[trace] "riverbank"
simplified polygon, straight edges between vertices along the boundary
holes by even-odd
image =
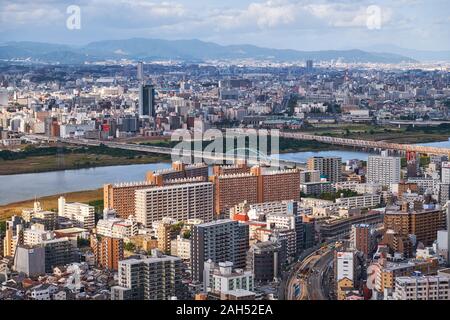
[[[68,202],[73,202],[90,203],[99,201],[103,201],[103,189],[99,189],[95,190],[91,190],[76,192],[67,193],[48,196],[39,198],[38,200],[44,210],[49,210],[56,209],[58,205],[57,201],[60,196],[64,196]],[[9,218],[13,215],[20,215],[23,209],[32,208],[35,200],[31,199],[0,206],[0,221],[3,221]]]
[[[14,160],[4,160],[0,159],[0,175],[7,175],[58,171],[89,168],[123,165],[142,164],[147,164],[163,162],[170,162],[170,157],[165,155],[151,154],[128,157],[117,157],[108,155],[96,154],[75,154],[71,153],[69,154],[39,156],[35,156]]]

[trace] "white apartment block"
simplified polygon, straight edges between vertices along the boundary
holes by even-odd
[[[355,256],[354,252],[337,252],[336,255],[336,280],[337,282],[343,279],[343,278],[347,278],[350,279],[354,284],[356,275],[355,268]]]
[[[250,220],[259,220],[259,216],[264,216],[270,214],[294,214],[297,206],[296,202],[292,200],[285,200],[283,201],[271,202],[267,202],[254,204],[250,204],[248,214]]]
[[[296,227],[296,217],[298,217],[291,214],[271,214],[267,215],[266,220],[267,225],[275,224],[275,228],[290,229],[295,229]]]
[[[450,300],[450,292],[449,290],[450,278],[439,276],[404,276],[402,277],[396,277],[395,282],[395,289],[393,295],[394,300]]]
[[[179,235],[178,235],[176,239],[171,241],[171,254],[174,256],[180,257],[181,259],[186,261],[191,259],[191,241],[190,239],[186,239]]]
[[[109,218],[105,219],[101,219],[97,222],[96,231],[97,234],[109,237],[125,239],[129,238],[138,234],[138,227],[136,222],[129,218],[128,219],[114,218]]]
[[[65,197],[60,197],[58,200],[58,215],[66,218],[70,220],[74,223],[76,227],[82,228],[90,230],[95,228],[95,207],[86,204],[80,203],[66,203]]]
[[[38,228],[34,225],[29,229],[25,229],[23,232],[23,236],[24,244],[27,245],[32,246],[40,244],[44,242],[45,241],[54,239],[53,232],[43,230]]]
[[[233,262],[221,262],[217,265],[210,260],[209,260],[204,263],[204,287],[205,291],[217,293],[225,293],[232,290],[242,289],[245,290],[250,291],[254,290],[254,276],[252,271],[245,271],[242,269],[237,269],[233,270]]]
[[[450,184],[450,162],[442,162],[441,167],[441,182],[445,184]]]
[[[166,217],[172,218],[178,221],[185,221],[192,218],[201,219],[206,222],[212,221],[213,217],[213,184],[210,182],[192,183],[138,190],[135,192],[136,214],[137,221],[146,227],[150,227],[152,222],[161,220]]]
[[[389,187],[390,189],[391,184],[395,184],[400,182],[401,164],[401,157],[396,157],[388,156],[386,152],[383,152],[381,156],[369,156],[368,160],[367,175],[367,182],[373,182],[381,184],[384,187]]]
[[[358,196],[343,198],[338,198],[335,200],[336,204],[342,207],[351,208],[351,209],[356,208],[371,208],[376,206],[380,204],[381,202],[381,195],[379,194],[365,194],[367,195]]]
[[[359,194],[373,194],[378,193],[382,191],[382,187],[381,184],[377,183],[359,183],[355,181],[341,181],[343,182],[338,182],[334,184],[334,188],[335,188],[337,192],[344,189],[350,190],[358,193]]]

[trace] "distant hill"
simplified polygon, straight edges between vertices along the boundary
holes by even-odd
[[[53,44],[29,42],[11,42],[0,44],[0,59],[24,59],[52,63],[78,63],[98,61],[108,59],[117,59],[124,58],[137,60],[150,61],[160,59],[170,59],[190,62],[194,61],[240,59],[251,59],[281,61],[285,62],[312,59],[316,61],[323,61],[340,60],[344,62],[362,62],[385,63],[416,62],[407,56],[394,53],[375,52],[356,50],[301,51],[285,49],[276,49],[264,48],[251,45],[231,45],[225,46],[198,40],[169,40],[134,38],[125,40],[110,40],[93,42],[81,47]]]
[[[425,62],[430,61],[450,61],[450,51],[439,51],[421,50],[407,49],[395,45],[386,44],[380,45],[371,46],[365,49],[375,53],[379,51],[384,52],[389,52],[400,55],[404,55],[412,58],[416,60]]]

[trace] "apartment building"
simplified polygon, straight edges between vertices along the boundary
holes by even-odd
[[[407,276],[405,277],[397,277],[395,280],[395,287],[393,295],[394,300],[450,300],[450,278],[441,276]]]
[[[343,198],[345,197],[337,198],[335,201],[336,204],[341,207],[345,207],[350,209],[357,208],[372,208],[378,206],[381,202],[381,194],[365,194],[365,195],[349,197]]]
[[[185,221],[192,218],[201,219],[204,221],[211,221],[213,218],[213,185],[209,182],[203,182],[201,183],[192,183],[143,189],[135,191],[136,215],[136,220],[144,226],[149,228],[154,221],[160,221],[164,218],[172,218],[178,221]]]
[[[425,245],[430,247],[437,238],[437,231],[445,229],[446,224],[445,219],[446,215],[443,210],[434,208],[426,209],[411,209],[407,203],[403,203],[401,208],[395,207],[387,208],[384,217],[384,228],[393,230],[401,236],[407,236],[411,234],[415,235],[418,242],[421,242]]]
[[[236,205],[245,201],[249,204],[289,200],[300,201],[300,171],[296,169],[290,170],[267,170],[258,166],[251,168],[250,173],[246,173],[219,175],[210,177],[210,181],[214,182],[215,204],[215,214],[227,214],[229,210]]]
[[[90,244],[91,248],[94,254],[96,264],[99,268],[111,270],[118,270],[118,264],[120,260],[123,260],[124,256],[124,243],[123,239],[103,236],[96,234],[91,234]]]
[[[152,257],[141,259],[130,259],[119,261],[118,272],[118,286],[111,287],[111,300],[168,300],[179,295],[182,291],[182,268],[181,259],[177,257],[167,256],[154,252]]]
[[[310,157],[307,162],[307,170],[315,170],[319,171],[321,176],[327,179],[328,182],[334,183],[339,182],[342,178],[342,158],[338,157]]]
[[[95,208],[96,207],[81,203],[67,203],[64,197],[60,197],[58,200],[58,216],[66,218],[73,222],[75,227],[91,230],[95,227]]]
[[[351,226],[350,243],[352,248],[359,251],[363,253],[366,258],[371,251],[375,242],[371,226],[368,224],[361,223],[359,224],[355,224]]]
[[[80,261],[80,257],[76,242],[66,237],[43,241],[41,245],[45,250],[45,269],[46,273],[51,273],[54,267],[66,265],[71,263]]]
[[[383,151],[381,156],[369,156],[368,160],[367,173],[367,182],[373,182],[381,184],[384,187],[390,188],[392,184],[400,183],[401,163],[401,157],[396,157],[388,156],[387,151]]]
[[[187,165],[181,162],[177,161],[172,163],[172,168],[155,171],[151,171],[147,172],[146,177],[146,181],[159,186],[165,184],[165,181],[171,180],[175,180],[189,178],[201,177],[203,181],[207,181],[209,169],[207,164],[199,163]]]
[[[191,240],[189,239],[184,238],[180,235],[178,235],[177,238],[171,241],[171,254],[174,256],[180,257],[183,261],[189,261],[190,263],[191,255]]]
[[[104,185],[104,209],[114,209],[119,217],[125,219],[132,215],[135,215],[135,201],[133,201],[135,195],[135,191],[143,189],[147,189],[154,186],[154,184],[150,182],[144,181],[139,182],[133,182],[112,184],[108,184]]]
[[[233,263],[228,261],[224,262],[220,262],[217,264],[210,260],[204,262],[204,271],[203,284],[205,292],[211,292],[215,294],[220,294],[239,289],[250,291],[254,290],[254,276],[252,271],[245,271],[242,269],[233,269]]]
[[[210,259],[216,263],[228,261],[232,262],[236,268],[244,268],[246,263],[246,255],[249,245],[249,229],[247,225],[227,219],[223,219],[193,226],[191,240],[191,254],[192,274],[193,280],[199,282],[203,281],[203,276],[204,262]]]
[[[133,216],[131,216],[127,219],[117,218],[115,210],[104,209],[104,214],[103,219],[99,219],[96,226],[96,233],[99,235],[108,237],[125,239],[130,238],[138,234],[138,226]]]

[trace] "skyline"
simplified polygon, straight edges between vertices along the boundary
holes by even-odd
[[[218,4],[203,0],[192,3],[182,0],[169,2],[163,1],[139,1],[117,0],[107,2],[103,0],[87,1],[62,1],[44,0],[37,4],[27,0],[18,1],[2,1],[0,12],[0,25],[5,32],[0,37],[0,42],[17,41],[30,41],[82,45],[93,41],[123,39],[141,37],[173,40],[178,39],[198,39],[224,45],[235,44],[248,44],[278,49],[313,50],[341,50],[345,49],[380,50],[390,45],[409,49],[435,51],[449,50],[450,27],[450,3],[440,0],[429,1],[415,0],[379,1],[329,0],[313,1],[306,0],[296,1],[289,0],[261,1],[230,1],[226,4]],[[69,30],[66,25],[71,12],[67,13],[67,8],[74,5],[80,8],[80,29]],[[371,13],[375,13],[378,7],[382,19],[369,21]]]

